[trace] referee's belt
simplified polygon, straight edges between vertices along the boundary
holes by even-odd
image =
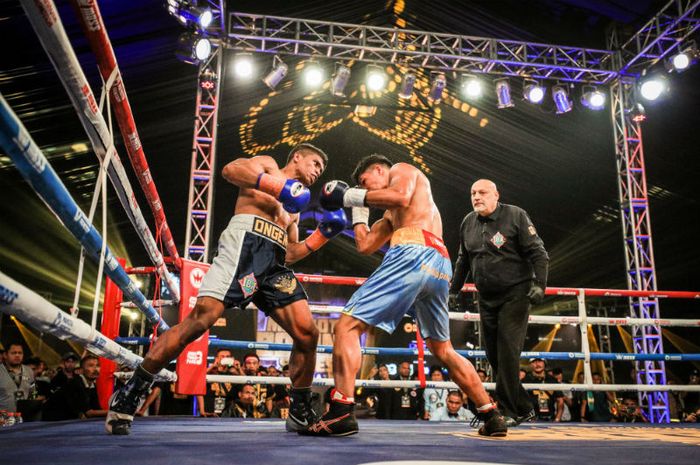
[[[397,230],[392,234],[390,245],[392,246],[403,244],[408,244],[425,246],[433,248],[439,252],[444,257],[449,258],[449,253],[442,239],[436,235],[430,232],[417,227],[405,227]]]

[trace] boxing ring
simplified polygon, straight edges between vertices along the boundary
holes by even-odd
[[[0,430],[0,456],[4,463],[42,464],[125,463],[217,463],[257,464],[278,462],[287,464],[332,463],[338,465],[376,463],[476,463],[541,464],[565,460],[573,464],[606,463],[696,463],[700,444],[700,429],[694,425],[529,423],[510,430],[507,438],[485,438],[464,423],[440,423],[417,421],[360,420],[360,434],[347,438],[312,438],[284,432],[284,421],[186,417],[145,417],[136,419],[131,437],[105,436],[101,420],[26,423]],[[62,80],[102,163],[100,183],[109,177],[143,242],[154,266],[127,269],[111,252],[90,219],[75,202],[4,98],[0,98],[0,142],[26,180],[82,246],[88,256],[104,266],[110,298],[113,314],[103,315],[102,332],[55,306],[0,270],[0,310],[43,332],[80,343],[93,354],[134,369],[143,359],[127,348],[150,345],[154,337],[170,328],[160,313],[163,306],[180,305],[180,309],[191,306],[196,292],[176,285],[168,266],[184,272],[188,265],[177,254],[141,148],[115,60],[98,11],[90,39],[100,51],[98,62],[125,137],[129,155],[139,172],[157,224],[157,238],[164,243],[171,258],[165,259],[138,209],[107,127],[51,2],[46,2],[44,13],[51,25],[38,20],[43,16],[33,2],[22,1]],[[581,349],[573,352],[525,351],[520,357],[583,362],[583,384],[525,384],[526,389],[585,391],[628,391],[645,392],[700,391],[699,385],[593,384],[590,362],[600,360],[625,361],[700,361],[700,353],[664,354],[606,353],[591,351],[588,342],[589,325],[621,326],[700,327],[700,319],[658,319],[594,317],[587,314],[586,297],[643,297],[663,299],[700,299],[700,292],[557,288],[547,288],[546,295],[577,298],[577,314],[569,316],[530,316],[530,325],[577,325],[581,336]],[[129,306],[143,313],[154,330],[152,337],[119,337],[119,308]],[[170,291],[174,301],[148,300],[135,286],[128,274],[156,274]],[[203,339],[200,347],[282,351],[291,351],[291,344],[239,340]],[[457,388],[454,383],[421,380],[411,381],[356,380],[357,386],[372,388]],[[297,274],[303,284],[360,286],[366,278]],[[421,369],[423,358],[431,355],[421,347],[417,348],[362,347],[363,354],[418,357]],[[206,382],[289,384],[290,378],[206,375]],[[316,303],[310,307],[317,314],[338,314],[343,307]],[[479,314],[450,312],[450,320],[478,322]],[[481,350],[458,350],[461,355],[473,360],[486,358]],[[156,379],[173,382],[180,380],[171,370],[161,370]],[[321,389],[334,385],[331,378],[316,378],[313,385]],[[333,346],[318,345],[317,353],[330,354]],[[102,379],[113,383],[113,365]],[[485,389],[494,389],[494,383],[484,383]],[[463,290],[476,291],[469,284]]]

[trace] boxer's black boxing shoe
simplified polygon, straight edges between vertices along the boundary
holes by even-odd
[[[302,435],[313,436],[328,436],[339,437],[352,435],[358,433],[359,430],[357,421],[354,412],[354,404],[347,404],[335,401],[332,401],[329,411],[319,420],[305,429],[298,433]]]

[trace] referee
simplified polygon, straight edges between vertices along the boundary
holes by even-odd
[[[495,184],[491,180],[480,179],[471,186],[471,200],[474,211],[469,213],[462,222],[460,232],[460,246],[450,290],[450,308],[457,307],[457,297],[470,271],[479,294],[478,303],[487,358],[494,371],[497,400],[509,427],[514,426],[535,417],[529,397],[519,380],[519,360],[527,329],[530,304],[537,304],[542,301],[546,284],[549,258],[543,243],[526,212],[520,207],[499,203],[499,194]]]

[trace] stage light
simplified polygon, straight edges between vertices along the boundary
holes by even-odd
[[[377,111],[377,107],[376,106],[368,105],[356,105],[354,111],[355,114],[359,117],[366,118],[364,117],[369,117],[373,116],[376,112]]]
[[[584,86],[582,92],[582,96],[581,101],[582,105],[592,110],[600,110],[604,108],[606,100],[605,94],[601,91],[595,87],[591,86]]]
[[[323,83],[324,79],[324,73],[322,68],[317,62],[313,61],[309,61],[305,66],[303,72],[303,77],[305,85],[312,88],[317,88]]]
[[[498,103],[497,106],[500,109],[512,107],[515,105],[512,101],[511,92],[509,81],[508,78],[503,78],[495,81],[495,86]]]
[[[696,60],[698,56],[698,51],[694,41],[679,47],[679,52],[674,55],[668,60],[667,65],[668,70],[671,71],[682,72],[689,68]]]
[[[336,67],[334,75],[331,79],[330,92],[333,96],[340,97],[345,97],[344,90],[350,78],[351,73],[350,68],[344,65],[340,64]]]
[[[196,24],[200,30],[206,30],[211,24],[213,20],[213,14],[210,8],[193,6],[187,2],[180,0],[168,0],[166,7],[169,13],[175,17],[181,24],[186,25]]]
[[[403,99],[411,98],[413,92],[413,88],[416,80],[416,74],[411,71],[407,71],[403,76],[401,84],[399,88],[398,96]]]
[[[639,89],[642,97],[647,100],[651,101],[655,100],[661,96],[667,89],[667,85],[664,78],[663,80],[660,76],[650,76],[642,81]]]
[[[555,104],[556,110],[556,114],[562,114],[571,111],[573,104],[569,97],[569,93],[565,85],[555,85],[552,90],[552,98]]]
[[[378,66],[374,65],[369,65],[367,68],[367,73],[366,82],[367,86],[370,91],[380,91],[384,89],[387,82],[387,78],[386,74],[382,68]]]
[[[480,97],[482,93],[482,85],[481,81],[477,78],[471,75],[463,75],[462,90],[463,95],[467,98],[474,99]]]
[[[234,61],[233,68],[235,73],[238,77],[246,79],[251,77],[253,73],[253,63],[251,54],[239,54],[235,56]]]
[[[261,80],[272,90],[274,90],[278,84],[282,81],[287,74],[288,70],[288,65],[282,61],[279,57],[275,55],[273,59],[273,69]]]
[[[432,80],[431,88],[428,95],[429,99],[436,103],[437,103],[441,100],[444,88],[446,87],[446,79],[444,73],[435,73]]]
[[[190,31],[180,35],[176,49],[176,57],[182,61],[191,64],[196,64],[207,59],[211,54],[211,43],[207,38],[199,36],[195,33]]]
[[[541,103],[544,97],[545,92],[544,88],[537,83],[537,81],[529,79],[525,79],[523,87],[523,95],[526,100],[532,103],[537,104]]]

